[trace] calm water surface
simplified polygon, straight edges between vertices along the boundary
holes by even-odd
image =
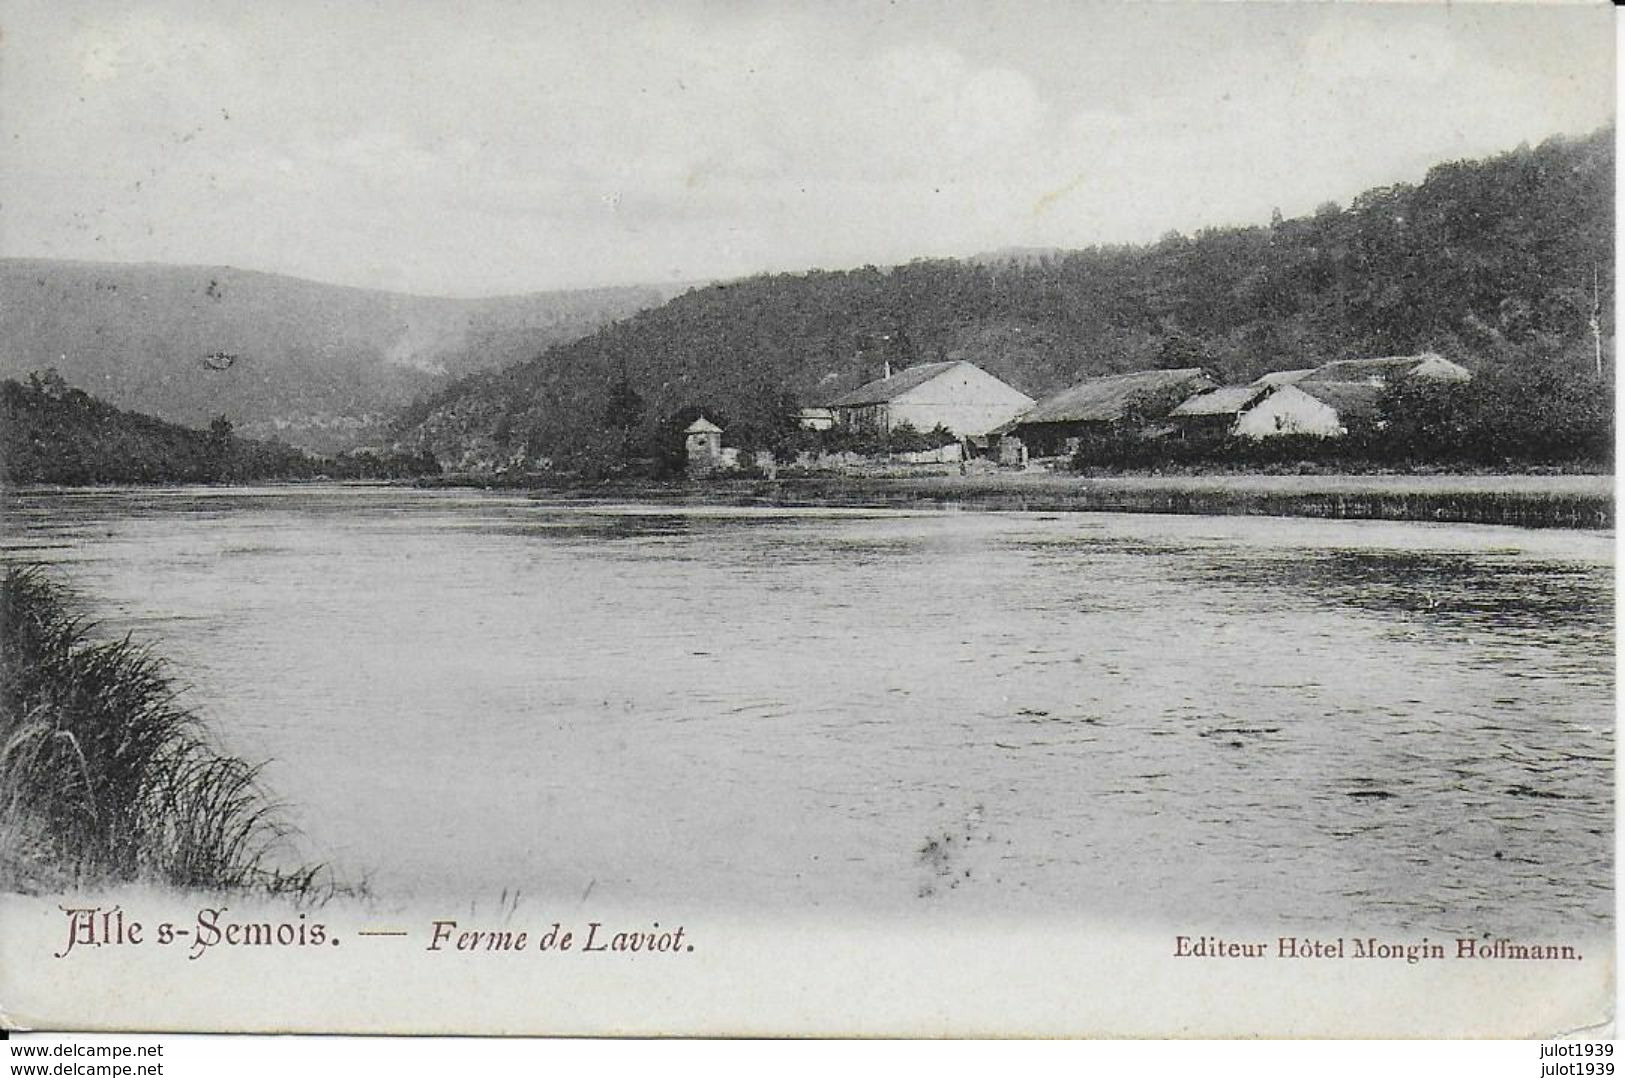
[[[18,494],[6,506],[8,556],[60,562],[108,629],[156,639],[229,749],[270,763],[265,774],[319,855],[403,899],[499,893],[788,912],[933,909],[1150,918],[1194,925],[1265,918],[1308,927],[1540,935],[1607,929],[1612,902],[1612,533],[1253,518],[591,506],[489,492],[300,488]]]

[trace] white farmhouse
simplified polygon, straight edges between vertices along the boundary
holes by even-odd
[[[1233,428],[1236,435],[1257,438],[1296,434],[1326,437],[1338,437],[1347,434],[1350,421],[1375,419],[1380,388],[1364,382],[1304,382],[1272,387],[1263,397],[1240,413]]]
[[[846,429],[883,434],[906,423],[923,432],[940,425],[962,438],[984,435],[1033,405],[1033,399],[973,364],[962,360],[918,365],[860,387],[830,401],[828,407],[834,412],[836,424]]]

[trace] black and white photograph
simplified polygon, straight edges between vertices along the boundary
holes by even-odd
[[[0,19],[0,1023],[12,1030],[632,1036],[1546,1038],[1612,1028],[1615,997],[1615,15],[1608,5],[1527,3],[940,2],[7,0]]]

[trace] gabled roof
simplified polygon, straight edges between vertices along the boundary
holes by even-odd
[[[1220,415],[1235,416],[1269,391],[1272,386],[1254,383],[1249,385],[1225,386],[1202,392],[1184,401],[1169,414],[1173,417],[1215,416]]]
[[[1307,379],[1295,385],[1296,389],[1309,395],[1334,409],[1340,420],[1375,417],[1378,410],[1378,402],[1383,389],[1365,382],[1316,381]]]
[[[1422,362],[1410,372],[1410,377],[1449,381],[1468,381],[1473,377],[1472,371],[1466,367],[1449,360],[1436,353],[1424,353],[1421,357]]]
[[[828,402],[826,407],[855,407],[888,402],[960,365],[963,361],[946,361],[918,365],[906,368],[890,377],[873,381],[839,396]]]
[[[1090,379],[1044,399],[1014,421],[1017,426],[1057,422],[1113,422],[1123,419],[1136,404],[1186,396],[1216,385],[1200,367],[1179,369],[1141,371]]]
[[[713,423],[703,416],[701,416],[685,429],[684,434],[705,433],[723,433],[723,429]]]
[[[1268,372],[1255,380],[1254,384],[1267,386],[1294,384],[1315,372],[1316,368],[1298,369]]]
[[[1429,352],[1414,355],[1382,357],[1333,361],[1317,368],[1302,380],[1317,382],[1349,382],[1367,380],[1386,380],[1418,375],[1453,380],[1465,380],[1471,376],[1467,369],[1446,359],[1437,353]]]

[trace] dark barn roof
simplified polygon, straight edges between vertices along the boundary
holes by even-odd
[[[1316,381],[1307,379],[1296,384],[1296,388],[1333,408],[1337,413],[1340,420],[1346,421],[1351,418],[1374,418],[1378,412],[1378,403],[1382,389],[1367,382]]]
[[[1254,384],[1268,386],[1294,384],[1315,372],[1316,368],[1300,368],[1296,369],[1267,372],[1255,380]]]
[[[1250,385],[1224,386],[1200,393],[1188,399],[1172,410],[1170,415],[1177,418],[1207,416],[1236,416],[1270,390],[1270,386],[1255,383]]]
[[[1140,371],[1087,380],[1042,400],[1013,422],[1015,426],[1049,423],[1087,422],[1116,422],[1125,419],[1137,405],[1165,402],[1170,407],[1200,390],[1215,387],[1216,383],[1200,368]]]

